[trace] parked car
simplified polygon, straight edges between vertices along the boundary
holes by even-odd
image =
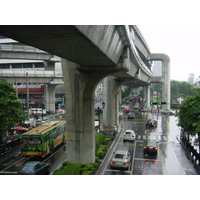
[[[49,174],[50,172],[50,165],[48,163],[44,163],[37,161],[29,161],[25,163],[20,169],[17,174],[18,175],[40,175]]]
[[[160,114],[161,112],[161,114],[174,115],[176,113],[174,111],[167,109],[163,109],[165,110],[161,110]]]
[[[148,121],[146,123],[146,127],[157,127],[157,120],[153,119],[148,119]]]
[[[115,152],[113,152],[113,156],[110,163],[110,167],[113,168],[117,168],[128,169],[128,168],[130,165],[130,159],[131,161],[130,157],[131,159],[130,153],[126,150],[118,150]]]
[[[144,152],[144,154],[157,154],[158,148],[157,142],[153,140],[149,140],[145,146],[143,146]]]
[[[123,140],[127,140],[134,141],[135,139],[135,132],[132,130],[126,130],[124,134],[123,135]]]
[[[134,119],[135,118],[135,114],[133,112],[129,112],[128,115],[128,119]]]

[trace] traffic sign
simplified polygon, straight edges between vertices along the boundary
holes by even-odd
[[[161,105],[162,104],[166,104],[166,102],[150,102],[150,105],[157,105],[157,104]]]

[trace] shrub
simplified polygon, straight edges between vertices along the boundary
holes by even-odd
[[[62,168],[60,169],[55,170],[53,174],[56,175],[80,175],[80,164],[74,164],[69,162],[65,162],[62,164],[64,164]]]
[[[103,134],[100,133],[95,135],[95,142],[96,146],[95,153],[96,151],[95,159],[95,163],[85,164],[77,164],[71,163],[66,161],[62,163],[62,168],[60,169],[56,169],[53,174],[56,175],[91,175],[94,173],[98,166],[100,162],[100,158],[101,160],[105,155],[107,151],[107,144],[111,141],[112,141],[114,137],[107,137]]]
[[[107,151],[107,146],[103,145],[99,145],[101,146],[97,149],[96,154],[98,157],[103,158]]]
[[[100,145],[104,143],[105,135],[101,133],[100,134],[96,134],[95,137],[95,145],[96,151],[98,149]]]

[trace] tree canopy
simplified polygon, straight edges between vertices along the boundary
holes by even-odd
[[[179,121],[178,126],[179,126],[183,127],[185,131],[191,134],[196,133],[200,133],[200,103],[199,105],[200,99],[200,88],[193,88],[195,95],[193,96],[189,96],[181,103],[179,107],[179,111],[178,115],[179,117]]]
[[[13,88],[12,84],[9,83],[5,80],[7,79],[0,78],[0,145],[2,142],[2,137],[5,136],[7,130],[10,130],[15,124],[20,123],[25,119],[22,108],[22,104],[17,100],[15,88]]]
[[[174,80],[170,82],[171,98],[171,100],[175,100],[180,97],[185,98],[186,96],[190,96],[194,94],[194,91],[191,89],[193,88],[191,84],[189,82],[181,81],[176,81]]]
[[[177,113],[177,115],[179,118],[178,126],[180,126],[187,132],[191,135],[196,135],[194,134],[198,133],[198,142],[200,145],[199,140],[200,142],[200,103],[199,105],[200,99],[200,88],[193,88],[194,94],[194,96],[189,96],[180,104],[179,109],[179,113]]]

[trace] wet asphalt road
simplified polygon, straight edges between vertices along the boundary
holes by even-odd
[[[141,112],[135,111],[136,119],[127,119],[127,114],[124,114],[121,124],[123,128],[121,133],[118,137],[115,144],[111,150],[110,148],[110,154],[107,156],[102,164],[100,169],[97,174],[110,175],[198,175],[198,173],[191,162],[186,156],[184,150],[177,139],[179,136],[179,127],[177,127],[177,118],[173,116],[163,115],[157,113]],[[127,149],[131,154],[131,164],[128,170],[111,169],[109,164],[114,150]],[[158,143],[158,155],[148,155],[143,153],[143,147],[146,141],[155,139]],[[136,135],[136,138],[134,142],[128,142],[130,141],[123,142],[122,136],[123,132],[128,129],[131,129],[135,131]],[[146,128],[145,123],[150,118],[158,120],[158,124],[157,128]]]
[[[176,124],[177,124],[177,118],[173,116],[164,116],[160,114],[156,113],[152,113],[146,112],[144,113],[135,111],[136,119],[127,119],[127,114],[124,114],[123,119],[121,122],[120,126],[123,127],[121,133],[117,135],[116,139],[100,167],[97,174],[112,175],[197,175],[198,173],[191,162],[186,156],[184,150],[176,138],[179,137],[179,129]],[[1,173],[8,173],[15,174],[24,163],[30,159],[28,158],[22,158],[20,154],[20,147],[10,153],[0,157],[0,169]],[[127,149],[131,154],[131,164],[128,170],[111,169],[109,164],[111,157],[113,153],[117,149]],[[51,166],[51,174],[66,158],[66,147],[64,146],[61,148],[56,150],[53,154],[46,158],[41,160],[43,162],[48,162]],[[159,147],[157,156],[151,155],[143,155],[143,146],[146,141],[152,139],[158,141],[158,147]],[[128,141],[124,142],[122,138],[122,133],[127,129],[133,129],[136,134],[136,139],[133,143]],[[158,123],[157,128],[146,128],[145,123],[149,118],[157,119]]]

